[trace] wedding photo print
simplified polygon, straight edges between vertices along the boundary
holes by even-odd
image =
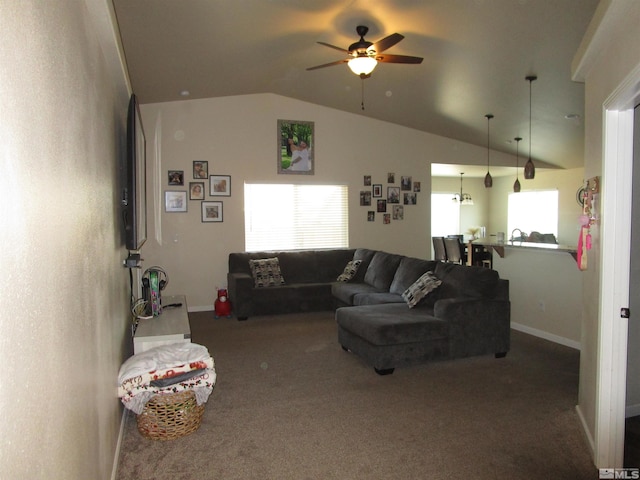
[[[313,153],[314,131],[314,122],[278,120],[278,155],[277,162],[278,174],[299,174],[314,175],[314,157]]]

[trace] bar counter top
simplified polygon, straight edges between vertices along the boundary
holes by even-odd
[[[471,246],[477,246],[486,248],[487,250],[492,249],[501,257],[504,258],[504,249],[507,248],[547,251],[564,252],[571,254],[575,259],[577,256],[577,247],[573,246],[557,244],[531,242],[517,241],[513,241],[497,242],[497,240],[493,238],[481,238],[469,242]]]

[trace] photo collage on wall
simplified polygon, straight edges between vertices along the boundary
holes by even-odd
[[[188,181],[188,190],[177,189],[173,190],[165,190],[165,212],[172,213],[183,213],[188,211],[188,201],[200,201],[201,211],[201,222],[206,223],[223,222],[223,202],[206,200],[205,196],[207,188],[206,184],[208,179],[208,197],[231,196],[231,175],[209,175],[208,161],[196,160],[193,164],[192,181]],[[185,187],[185,172],[181,170],[168,170],[168,187]]]
[[[367,212],[367,221],[371,222],[375,222],[377,216],[382,218],[383,224],[390,224],[392,220],[399,221],[404,219],[404,210],[405,206],[417,205],[417,195],[421,189],[421,183],[418,181],[413,181],[412,176],[399,176],[399,183],[396,183],[396,175],[392,172],[387,173],[386,191],[381,183],[372,183],[372,175],[364,175],[363,180],[364,187],[369,187],[369,189],[360,191],[360,206],[371,207]]]

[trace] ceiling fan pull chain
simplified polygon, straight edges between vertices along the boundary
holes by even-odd
[[[361,78],[361,107],[363,111],[365,110],[364,103],[364,78]]]

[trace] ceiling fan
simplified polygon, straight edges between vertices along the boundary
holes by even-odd
[[[369,30],[367,26],[356,26],[356,32],[360,37],[359,41],[354,43],[349,46],[348,50],[323,42],[316,42],[322,45],[338,50],[350,56],[344,59],[308,68],[306,70],[313,70],[335,65],[346,63],[352,71],[363,79],[370,77],[371,73],[376,66],[378,62],[389,63],[420,64],[424,58],[412,56],[385,54],[382,53],[402,40],[404,36],[398,33],[392,34],[374,43],[365,40],[364,37]]]

